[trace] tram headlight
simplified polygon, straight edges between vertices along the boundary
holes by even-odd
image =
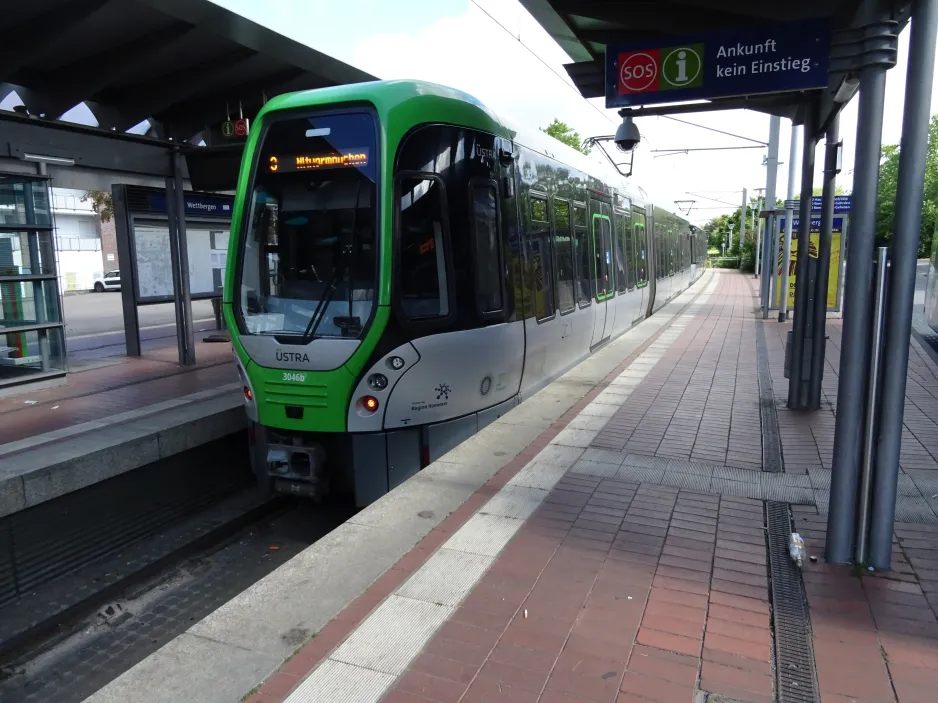
[[[405,362],[403,358],[398,356],[393,356],[387,359],[387,365],[393,370],[397,371],[401,370],[405,366]]]
[[[374,373],[369,376],[367,381],[370,388],[376,391],[384,390],[388,385],[388,380],[386,376],[380,373]]]

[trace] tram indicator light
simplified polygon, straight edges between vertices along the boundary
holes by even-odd
[[[355,148],[340,152],[334,151],[292,154],[277,154],[268,156],[269,171],[281,173],[314,170],[321,170],[338,169],[354,167],[363,167],[369,165],[369,148]]]

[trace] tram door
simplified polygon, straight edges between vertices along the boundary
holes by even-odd
[[[641,303],[635,311],[633,322],[637,322],[644,318],[648,307],[650,291],[648,285],[649,254],[646,233],[646,219],[644,209],[632,207],[632,239],[636,264],[636,284],[641,294]]]
[[[591,346],[595,346],[609,337],[613,324],[612,314],[607,301],[613,298],[615,290],[612,255],[612,231],[611,208],[609,204],[590,198],[590,220],[593,260],[594,322]]]

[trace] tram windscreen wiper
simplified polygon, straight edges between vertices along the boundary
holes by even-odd
[[[314,338],[316,331],[324,318],[336,290],[336,285],[338,277],[344,270],[344,263],[352,248],[351,243],[342,249],[334,266],[323,296],[317,305],[312,315],[301,339],[302,344],[307,344]]]

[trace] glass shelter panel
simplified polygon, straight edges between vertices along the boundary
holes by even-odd
[[[18,175],[0,175],[0,387],[29,380],[33,376],[64,372],[66,368],[65,344],[50,204],[51,198],[47,179]]]

